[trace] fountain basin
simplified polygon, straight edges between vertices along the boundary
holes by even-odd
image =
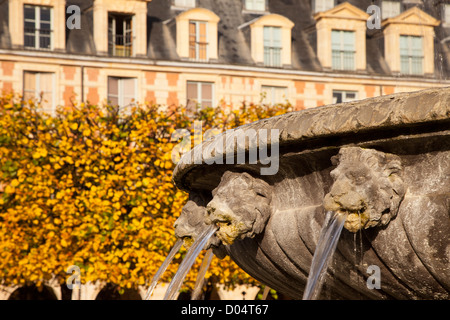
[[[176,186],[190,193],[191,203],[176,225],[176,232],[180,237],[195,238],[197,233],[208,224],[215,224],[220,227],[209,244],[218,256],[229,255],[245,271],[263,283],[295,299],[302,297],[312,259],[327,210],[340,210],[347,213],[348,217],[327,274],[321,297],[333,299],[450,299],[450,88],[397,94],[295,112],[252,123],[239,128],[243,133],[279,130],[278,139],[268,141],[270,151],[278,151],[278,169],[275,174],[261,175],[261,169],[268,166],[262,161],[212,163],[211,159],[234,159],[243,154],[250,155],[255,147],[254,141],[244,145],[224,143],[227,131],[201,144],[199,148],[216,151],[204,153],[202,161],[194,161],[195,149],[183,156],[174,171],[173,179]],[[374,269],[378,270],[379,289],[370,285]]]

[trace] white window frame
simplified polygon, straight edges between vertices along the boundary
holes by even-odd
[[[312,8],[313,14],[320,12],[326,11],[332,9],[336,4],[336,0],[312,0]]]
[[[127,33],[131,33],[130,40],[130,45],[131,49],[130,51],[130,55],[116,55],[117,43],[116,45],[117,27],[117,15],[113,12],[108,12],[108,34],[109,32],[109,20],[111,16],[112,22],[112,27],[111,25],[112,31],[111,29],[113,40],[112,38],[113,44],[112,42],[113,47],[110,53],[113,56],[122,56],[129,57],[134,56],[135,46],[134,40],[135,36],[134,30],[135,28],[135,14],[125,14],[122,16],[128,16],[131,20],[131,29],[126,29],[126,19],[123,19],[123,24],[122,28],[125,32],[121,35],[124,37],[124,43],[123,47],[126,47],[125,41]],[[109,42],[108,44],[108,52],[109,50]],[[109,39],[109,33],[108,35],[108,41]]]
[[[356,70],[356,31],[350,30],[338,30],[334,29],[330,32],[332,33],[331,37],[332,45],[331,44],[332,50],[332,69],[335,70]],[[347,50],[344,46],[344,33],[353,34],[353,50]],[[333,33],[335,32],[339,32],[340,42],[339,40],[340,46],[339,50],[335,50],[333,47]],[[353,54],[353,62],[351,67],[345,67],[347,66],[345,62],[345,55],[349,53]],[[339,61],[340,61],[338,65],[334,65],[333,62],[335,61],[333,57],[333,51],[338,51],[339,53]]]
[[[357,91],[347,90],[333,90],[332,93],[333,94],[332,98],[333,104],[334,104],[338,103],[337,100],[334,96],[335,94],[339,94],[343,95],[341,97],[342,101],[340,102],[339,103],[341,103],[358,100],[358,93]],[[349,98],[346,96],[350,94],[354,94],[354,98]]]
[[[209,27],[208,25],[209,21],[189,20],[189,27],[191,23],[195,23],[195,54],[195,58],[189,58],[194,61],[208,61],[209,59],[209,36],[208,31]],[[205,26],[206,36],[205,34],[206,40],[206,46],[205,51],[206,49],[206,55],[205,59],[200,59],[200,24],[204,24]],[[189,34],[189,47],[190,45],[190,32]],[[189,57],[190,55],[190,47],[189,49]]]
[[[402,55],[402,51],[400,46],[400,70],[401,74],[410,75],[423,75],[424,73],[424,38],[423,36],[401,35],[400,34],[400,39],[399,43],[401,44],[401,38],[406,38],[408,42],[408,54],[406,55]],[[420,38],[421,40],[421,48],[422,54],[420,55],[414,55],[413,52],[411,42],[413,38]],[[420,72],[412,72],[414,71],[413,64],[413,59],[416,58],[420,60]],[[401,67],[403,66],[402,62],[402,58],[404,58],[405,57],[409,58],[408,59],[408,70],[405,70]]]
[[[266,0],[244,0],[244,7],[245,11],[254,12],[265,12],[267,7],[267,5]]]
[[[269,99],[270,101],[269,105],[274,105],[287,103],[285,102],[288,101],[288,87],[280,86],[262,85],[261,88],[261,92],[266,92],[266,96],[264,98],[262,102],[265,100]],[[284,95],[284,97],[283,101],[276,101],[276,90],[283,90],[284,92],[283,97]],[[270,96],[267,95],[267,93],[270,93]]]
[[[26,92],[34,94],[35,103],[42,104],[41,97],[42,90],[41,89],[41,80],[40,78],[42,74],[50,74],[52,80],[51,89],[52,87],[51,96],[51,101],[48,101],[50,108],[46,108],[41,105],[41,109],[45,112],[49,113],[52,116],[54,116],[56,111],[55,94],[55,72],[44,72],[38,71],[24,70],[23,75],[23,95],[24,97]],[[25,77],[26,73],[31,73],[35,74],[35,91],[25,89]]]
[[[398,1],[383,0],[381,4],[381,19],[385,19],[397,16],[401,13],[401,3]]]
[[[200,108],[203,108],[203,102],[209,101],[202,98],[202,85],[200,84],[210,84],[211,86],[211,106],[214,107],[215,95],[215,84],[214,82],[202,81],[192,81],[190,80],[186,82],[186,98],[187,96],[187,89],[189,84],[195,84],[197,88],[197,100],[195,101],[197,106],[200,106]],[[187,101],[188,103],[191,101]],[[188,97],[187,100],[189,99]]]
[[[282,62],[282,36],[283,38],[282,31],[283,33],[282,27],[274,26],[263,26],[263,38],[266,33],[266,30],[270,30],[271,35],[270,39],[270,45],[266,47],[265,38],[263,39],[264,61],[264,66],[273,67],[281,67],[283,63]],[[279,32],[280,39],[278,40],[279,46],[274,45],[275,40],[273,36],[273,30],[277,29]],[[269,50],[269,55],[266,54],[266,50]],[[278,54],[278,59],[275,58]]]
[[[49,50],[53,50],[54,46],[54,41],[53,37],[54,26],[53,7],[49,6],[45,6],[29,4],[25,4],[23,8],[24,12],[23,20],[24,42],[24,47],[30,49]],[[40,48],[40,24],[41,8],[46,8],[50,9],[50,48]],[[27,20],[25,17],[25,9],[26,7],[35,9],[34,32],[34,39],[35,43],[34,47],[26,46],[25,35],[26,37],[25,23]]]
[[[196,6],[196,0],[173,0],[172,4],[174,7],[187,8],[195,8]]]
[[[109,81],[110,77],[118,80],[117,105],[118,105],[120,110],[127,114],[131,114],[131,107],[135,106],[138,99],[137,98],[138,90],[137,86],[138,82],[137,83],[137,78],[133,77],[108,76],[108,85],[107,92],[108,102],[109,104],[110,97],[115,95],[110,94]],[[124,87],[124,80],[130,80],[128,79],[132,79],[134,83],[134,91],[133,95],[132,100],[134,99],[134,101],[127,105],[124,105],[126,98],[125,100]]]
[[[441,20],[445,26],[450,26],[450,4],[443,4],[442,7]]]

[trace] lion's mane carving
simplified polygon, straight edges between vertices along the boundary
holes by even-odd
[[[206,223],[219,225],[219,229],[216,233],[217,238],[221,240],[223,244],[230,245],[236,240],[247,237],[251,238],[263,231],[271,213],[271,204],[272,191],[271,186],[262,179],[256,178],[247,173],[226,171],[223,175],[219,184],[212,192],[214,198],[207,204],[207,212]]]
[[[390,220],[396,216],[401,201],[405,193],[405,188],[401,175],[402,167],[399,157],[371,149],[365,149],[358,147],[342,148],[337,156],[332,158],[333,164],[338,166],[331,173],[334,182],[329,193],[325,197],[323,207],[327,210],[344,212],[348,214],[344,227],[351,232],[355,232],[361,229],[388,224]]]

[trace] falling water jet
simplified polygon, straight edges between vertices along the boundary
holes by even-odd
[[[212,249],[208,249],[203,259],[202,265],[200,267],[197,277],[193,292],[191,298],[191,300],[198,300],[199,297],[204,283],[206,271],[207,271],[211,263],[213,255],[213,253]]]
[[[169,254],[164,261],[153,278],[147,292],[144,300],[149,300],[159,280],[162,275],[166,270],[168,266],[171,262],[181,247],[183,243],[183,239],[179,239],[174,245]]]
[[[180,265],[169,286],[164,297],[164,300],[174,300],[177,292],[178,292],[182,285],[183,281],[188,273],[199,254],[213,234],[217,231],[217,226],[213,225],[210,225],[202,231],[189,249],[185,257]]]
[[[327,266],[336,248],[338,240],[346,219],[346,215],[339,212],[328,211],[326,215],[325,223],[321,231],[311,265],[310,271],[302,300],[309,300],[316,299],[320,292],[321,287],[327,271]]]

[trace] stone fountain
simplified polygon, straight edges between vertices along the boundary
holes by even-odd
[[[321,295],[324,299],[450,299],[450,88],[397,94],[295,112],[252,123],[238,128],[241,135],[250,132],[276,131],[278,135],[265,140],[250,134],[248,144],[233,143],[233,131],[226,131],[196,147],[182,157],[175,170],[173,179],[177,187],[189,192],[190,198],[174,226],[177,236],[191,242],[206,225],[215,223],[219,228],[208,244],[219,258],[228,255],[245,271],[263,283],[295,299],[301,299],[323,222],[327,211],[344,212],[347,218],[332,261],[329,265]],[[244,155],[251,159],[252,152],[265,146],[277,159],[278,170],[272,174],[263,175],[261,169],[267,167],[267,161],[233,161]],[[377,269],[378,287],[368,285]],[[205,149],[200,162],[196,155]],[[267,145],[258,145],[258,141],[267,141]]]

